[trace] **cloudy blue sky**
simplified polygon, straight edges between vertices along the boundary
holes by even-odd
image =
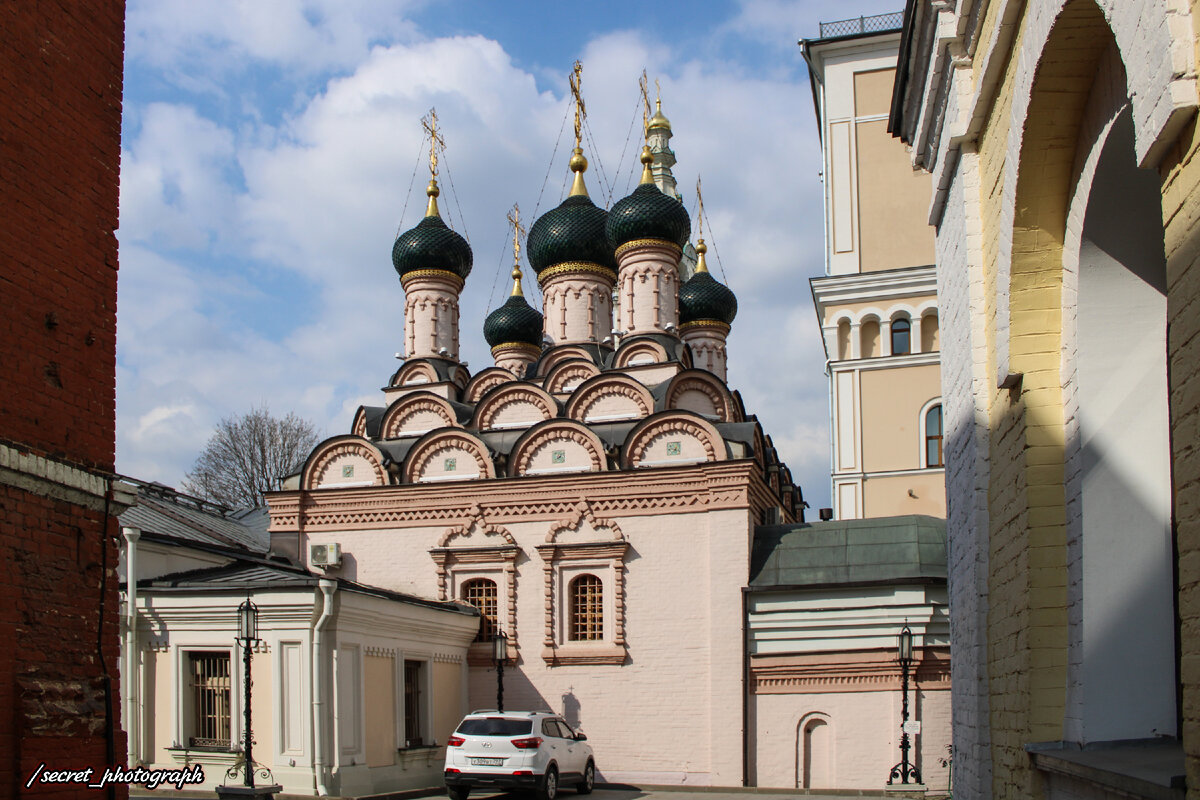
[[[795,40],[816,35],[819,22],[900,10],[902,0],[774,0],[571,3],[502,3],[491,0],[299,0],[295,2],[131,0],[128,5],[119,241],[117,467],[122,473],[177,486],[220,419],[261,405],[310,418],[325,435],[347,432],[359,404],[383,404],[380,388],[397,366],[392,355],[403,346],[403,293],[390,263],[391,240],[422,217],[427,171],[420,118],[435,106],[445,135],[442,213],[472,244],[476,264],[462,295],[462,356],[475,371],[492,363],[481,332],[483,317],[506,295],[511,253],[506,212],[518,202],[527,221],[557,204],[568,186],[568,71],[580,58],[591,139],[588,183],[595,202],[610,205],[634,186],[642,69],[661,85],[663,111],[672,120],[679,186],[689,210],[694,212],[696,179],[702,177],[711,262],[739,298],[740,310],[729,341],[730,381],[762,421],[813,507],[829,505],[827,384],[807,279],[823,272],[818,143],[807,74]],[[534,281],[526,291],[540,308]]]

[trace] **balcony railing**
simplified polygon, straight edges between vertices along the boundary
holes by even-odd
[[[882,32],[902,29],[903,23],[903,11],[870,16],[862,16],[855,18],[819,24],[820,38],[829,38]]]

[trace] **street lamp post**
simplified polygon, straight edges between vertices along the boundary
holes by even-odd
[[[910,745],[907,724],[909,716],[908,709],[908,673],[912,660],[912,632],[906,623],[898,638],[898,657],[902,672],[902,730],[900,742],[901,761],[892,768],[887,782],[890,786],[898,779],[903,784],[915,783],[920,785],[921,781],[919,770],[909,762]]]
[[[503,679],[504,665],[508,655],[507,646],[508,642],[507,635],[501,630],[495,633],[492,640],[493,646],[493,658],[497,668],[497,711],[503,712]]]
[[[251,704],[251,689],[252,685],[251,674],[252,646],[257,640],[258,608],[248,598],[238,607],[238,638],[243,644],[244,705],[243,751],[245,764],[244,771],[244,785],[250,789],[254,789],[254,773],[252,755]]]
[[[252,704],[251,700],[252,684],[251,674],[252,650],[254,643],[259,641],[258,632],[258,607],[247,598],[237,608],[238,620],[237,638],[242,644],[244,689],[243,698],[243,786],[227,784],[217,787],[218,798],[271,797],[283,788],[273,783],[273,777],[268,769],[254,763],[252,752],[253,739],[252,730]],[[272,778],[268,785],[255,785],[255,772],[260,769],[264,778]],[[226,771],[226,780],[236,779],[236,765]]]

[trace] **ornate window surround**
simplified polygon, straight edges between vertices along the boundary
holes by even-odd
[[[508,636],[508,664],[516,664],[519,659],[519,646],[516,622],[516,561],[521,551],[512,535],[503,527],[487,523],[476,506],[461,524],[447,529],[438,542],[429,552],[437,567],[438,597],[444,601],[456,599],[463,583],[474,578],[488,578],[497,584],[497,607],[498,625]],[[472,642],[468,650],[468,663],[471,667],[492,664],[492,646],[490,642]],[[475,538],[471,533],[481,534],[487,544],[481,546],[475,543],[465,544],[461,540]]]
[[[542,657],[549,666],[577,665],[624,664],[627,653],[625,633],[625,561],[629,545],[618,525],[610,520],[596,518],[585,500],[580,500],[571,516],[553,525],[544,544],[537,545],[544,569],[545,626]],[[568,590],[571,579],[586,573],[594,575],[603,582],[604,611],[603,638],[597,641],[572,641],[567,638]],[[559,541],[580,530],[585,521],[596,536],[582,541]]]

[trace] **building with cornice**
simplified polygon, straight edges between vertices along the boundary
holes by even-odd
[[[896,13],[821,24],[819,37],[799,42],[809,70],[823,160],[825,275],[809,281],[826,354],[830,391],[832,517],[839,520],[918,514],[945,517],[939,322],[933,232],[924,219],[930,176],[913,170],[905,146],[889,134],[887,124],[903,15]]]
[[[311,697],[335,708],[303,756],[297,758],[329,792],[370,784],[377,791],[427,786],[428,772],[387,770],[429,756],[426,748],[367,755],[363,725],[404,719],[414,679],[434,699],[459,692],[463,709],[495,707],[498,687],[491,640],[505,634],[504,708],[553,709],[589,736],[601,780],[666,784],[811,786],[804,727],[782,695],[831,691],[823,677],[841,666],[821,657],[823,597],[870,584],[870,601],[842,620],[850,638],[876,646],[894,640],[894,620],[911,616],[919,647],[944,638],[944,611],[937,598],[945,561],[940,531],[881,531],[846,546],[845,536],[822,539],[803,525],[802,499],[761,426],[726,382],[727,341],[737,309],[736,297],[708,271],[703,239],[690,246],[691,222],[684,206],[670,191],[669,123],[659,110],[648,126],[641,184],[607,211],[594,205],[585,186],[586,159],[578,142],[569,162],[575,178],[568,197],[533,223],[527,239],[528,260],[545,300],[540,314],[526,300],[518,257],[511,296],[482,323],[495,364],[472,375],[459,358],[458,297],[473,266],[470,246],[440,218],[435,172],[424,219],[396,238],[391,257],[406,296],[405,361],[386,382],[383,405],[358,408],[347,433],[321,442],[282,491],[269,494],[271,551],[311,573],[441,604],[467,603],[481,614],[477,636],[462,654],[447,646],[397,646],[391,665],[367,670],[362,640],[334,635],[302,654],[299,666],[314,665]],[[844,757],[864,764],[859,775],[822,778],[879,788],[897,756],[889,727],[900,706],[895,665],[858,658],[860,683],[871,688],[838,719]],[[443,746],[455,723],[426,717],[419,747]],[[840,568],[799,572],[785,568],[814,558]],[[933,652],[922,675],[942,675]],[[797,613],[774,613],[796,601],[810,603]],[[419,672],[430,661],[457,667]],[[936,691],[921,699],[913,699],[940,708]],[[768,654],[765,670],[750,656]]]

